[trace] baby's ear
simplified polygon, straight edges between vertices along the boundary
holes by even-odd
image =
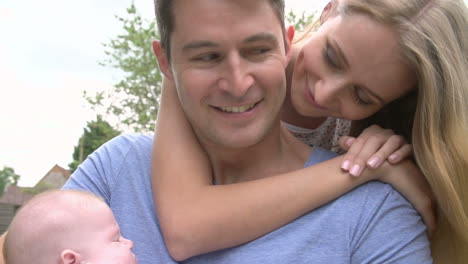
[[[61,256],[60,264],[80,264],[81,260],[80,254],[72,250],[68,249],[62,251]]]

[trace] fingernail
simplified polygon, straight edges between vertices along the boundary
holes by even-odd
[[[397,154],[393,154],[389,156],[389,160],[392,161],[396,161],[398,159],[398,155]]]
[[[356,164],[355,164],[350,171],[350,174],[354,176],[359,176],[361,172],[361,168],[360,165]]]
[[[341,168],[346,171],[348,171],[350,167],[351,164],[350,163],[348,160],[345,160],[342,164]]]
[[[345,141],[347,142],[345,142],[348,147],[350,147],[354,141],[356,139],[352,138],[350,138]]]
[[[378,166],[380,159],[378,157],[374,157],[372,158],[368,161],[368,165],[373,168],[375,168]]]

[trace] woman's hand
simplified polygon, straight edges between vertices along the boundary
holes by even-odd
[[[435,198],[424,176],[419,169],[412,161],[407,159],[412,155],[412,149],[411,145],[406,143],[405,139],[401,136],[395,135],[393,131],[388,129],[384,129],[376,125],[373,125],[363,131],[357,138],[344,136],[340,140],[340,146],[344,149],[349,151],[344,155],[341,168],[354,176],[360,176],[366,166],[372,169],[371,175],[371,180],[378,180],[390,184],[398,191],[412,204],[422,217],[428,229],[429,236],[435,231],[436,225]]]
[[[406,143],[405,139],[401,136],[395,135],[393,131],[389,129],[384,129],[376,125],[374,125],[365,129],[357,138],[346,136],[340,138],[340,145],[343,149],[348,151],[344,156],[344,160],[341,167],[344,171],[349,171],[350,174],[354,176],[360,176],[366,166],[372,169],[376,169],[386,160],[392,164],[396,164],[412,155],[412,149],[411,145]]]

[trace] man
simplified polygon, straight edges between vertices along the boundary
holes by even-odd
[[[175,83],[181,104],[200,142],[210,157],[218,183],[240,182],[298,169],[328,159],[329,153],[313,152],[280,127],[279,112],[285,93],[285,73],[292,34],[284,34],[283,12],[284,4],[282,0],[158,0],[156,4],[162,43],[155,43],[155,51],[164,74]],[[183,263],[381,263],[431,263],[424,227],[418,215],[406,201],[388,186],[376,183],[366,185],[353,191],[332,203],[312,212],[281,228],[252,242],[233,248],[206,254],[189,259]],[[140,263],[176,263],[169,255],[160,231],[151,193],[150,176],[152,137],[128,135],[117,138],[106,144],[89,157],[74,174],[64,188],[89,190],[103,197],[111,207],[121,227],[122,234],[135,242],[134,251]]]

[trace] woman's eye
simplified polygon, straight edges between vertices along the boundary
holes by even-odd
[[[369,105],[373,104],[372,100],[370,100],[368,95],[361,89],[358,87],[354,87],[352,93],[354,98],[356,102],[357,103],[361,105]]]
[[[336,56],[336,54],[332,46],[327,43],[324,51],[323,52],[323,56],[325,61],[332,67],[338,69],[339,67]]]

